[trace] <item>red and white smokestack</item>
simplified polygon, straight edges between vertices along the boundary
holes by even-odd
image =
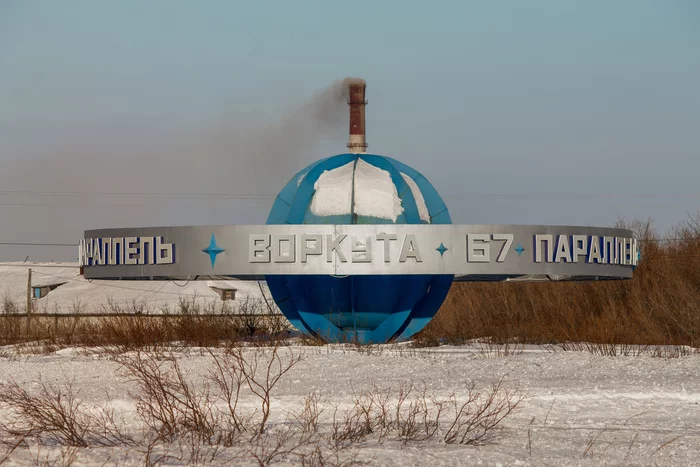
[[[349,78],[346,80],[348,87],[348,103],[350,107],[349,130],[349,141],[347,145],[350,153],[365,153],[367,149],[365,123],[365,107],[367,103],[365,99],[366,82],[358,78]]]

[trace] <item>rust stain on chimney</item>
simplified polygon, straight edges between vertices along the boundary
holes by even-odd
[[[350,108],[349,129],[349,140],[347,147],[351,153],[365,153],[367,148],[365,122],[365,107],[367,103],[365,99],[366,83],[364,80],[357,78],[349,78],[345,80],[348,87],[348,103]]]

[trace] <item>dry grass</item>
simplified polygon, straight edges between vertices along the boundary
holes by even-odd
[[[92,317],[33,317],[31,330],[27,332],[25,316],[7,316],[17,312],[17,305],[6,297],[3,303],[5,308],[0,311],[0,345],[20,344],[47,352],[51,352],[65,346],[117,346],[124,350],[148,347],[155,347],[175,343],[188,346],[215,346],[223,342],[244,340],[268,342],[286,335],[291,329],[287,320],[275,310],[268,310],[267,303],[262,299],[244,298],[214,309],[211,303],[201,302],[194,298],[182,298],[173,309],[150,309],[143,303],[135,302],[126,306],[110,302],[102,312],[112,316]],[[84,306],[76,302],[72,313],[79,313]]]
[[[474,338],[491,337],[502,343],[511,342],[549,344],[572,342],[587,342],[595,344],[684,345],[695,347],[700,346],[700,213],[674,229],[670,236],[674,239],[661,242],[649,223],[634,222],[626,227],[633,229],[642,246],[642,259],[631,281],[621,281],[538,283],[455,283],[438,314],[416,338],[421,345],[437,345],[442,342],[461,343]],[[605,349],[595,346],[604,353],[620,349],[612,347]]]

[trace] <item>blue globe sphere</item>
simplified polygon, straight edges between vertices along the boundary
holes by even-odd
[[[287,319],[300,331],[333,342],[380,343],[405,340],[427,325],[444,301],[453,280],[453,275],[366,275],[342,277],[323,275],[269,275],[266,279],[273,298]],[[267,224],[452,224],[447,207],[433,186],[419,172],[389,157],[367,154],[341,154],[315,162],[295,175],[279,193],[268,216]]]

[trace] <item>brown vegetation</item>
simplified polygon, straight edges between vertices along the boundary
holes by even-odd
[[[438,314],[416,338],[422,345],[436,345],[441,342],[460,343],[473,338],[490,337],[499,342],[541,343],[588,342],[601,344],[688,345],[695,347],[700,346],[700,213],[674,228],[668,239],[661,239],[648,222],[636,222],[625,226],[633,230],[641,245],[642,259],[631,281],[524,283],[509,282],[497,283],[455,283]]]
[[[272,340],[282,337],[291,330],[288,321],[275,310],[270,311],[264,299],[245,298],[217,309],[200,302],[195,298],[182,298],[173,310],[153,310],[138,302],[125,306],[110,302],[106,310],[100,310],[107,316],[90,316],[78,302],[69,316],[33,316],[30,330],[26,330],[26,316],[14,315],[17,305],[5,297],[4,305],[0,310],[0,346],[25,343],[38,343],[48,352],[64,346],[118,346],[124,349],[180,343],[185,346],[211,346],[226,342],[242,340]],[[86,313],[85,317],[75,316]]]
[[[340,411],[336,405],[333,411],[313,392],[304,399],[301,410],[288,412],[284,418],[271,421],[271,404],[275,386],[306,356],[291,347],[283,348],[277,342],[269,347],[234,345],[215,350],[209,349],[210,364],[203,381],[197,381],[183,372],[177,355],[164,349],[103,353],[119,364],[119,374],[135,383],[135,390],[129,394],[138,418],[137,429],[126,430],[124,420],[118,420],[110,403],[103,405],[88,404],[81,398],[79,389],[68,379],[61,384],[48,384],[38,377],[38,388],[27,390],[13,381],[0,384],[0,410],[9,415],[0,425],[0,443],[8,447],[0,463],[10,460],[17,449],[56,445],[76,450],[66,451],[74,461],[79,455],[79,449],[110,446],[144,454],[141,460],[144,465],[159,465],[166,460],[198,465],[215,461],[226,463],[247,460],[265,466],[278,461],[295,462],[305,466],[363,465],[372,461],[359,458],[360,448],[368,443],[394,442],[403,445],[430,442],[467,445],[481,445],[491,443],[502,429],[503,421],[517,410],[523,398],[516,389],[507,389],[499,382],[480,390],[471,383],[464,390],[442,397],[404,382],[397,388],[375,386],[363,393],[354,394],[350,408]],[[257,408],[250,407],[250,399],[256,402]],[[244,396],[247,404],[239,403]]]

